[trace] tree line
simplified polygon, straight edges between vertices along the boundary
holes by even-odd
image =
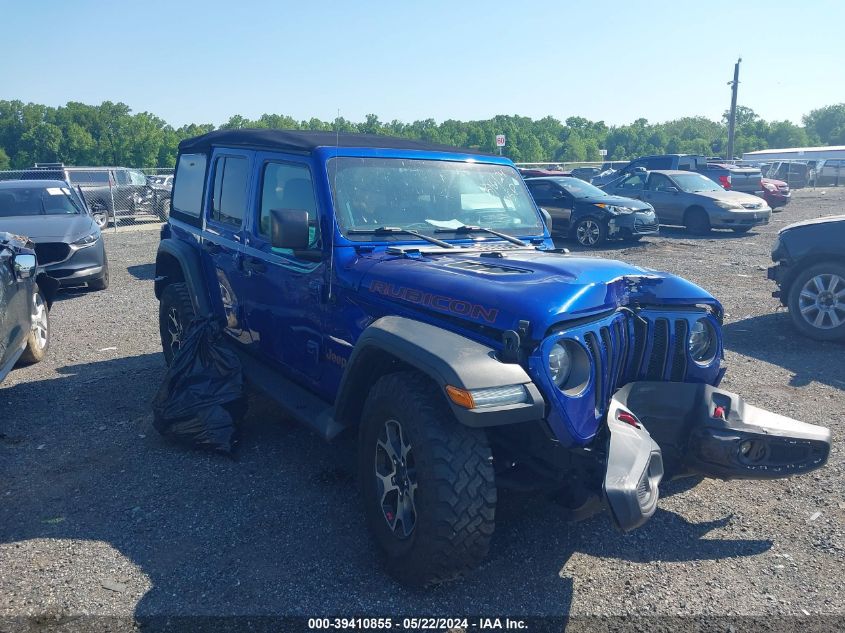
[[[548,116],[537,120],[515,115],[499,115],[487,120],[469,121],[427,119],[407,123],[396,120],[382,123],[376,114],[367,115],[364,121],[354,122],[340,117],[333,121],[297,120],[287,115],[265,114],[253,121],[237,114],[219,128],[244,128],[248,127],[373,133],[391,135],[495,152],[495,134],[505,134],[508,141],[503,153],[517,162],[601,161],[599,149],[607,150],[606,160],[623,160],[649,154],[684,153],[724,156],[727,140],[727,112],[719,122],[703,117],[686,117],[662,123],[651,123],[642,117],[627,125],[613,126],[573,115],[564,121]],[[32,166],[36,162],[62,162],[69,165],[117,165],[135,167],[173,167],[179,140],[217,129],[214,124],[190,124],[175,128],[150,112],[133,113],[129,105],[107,101],[95,106],[71,101],[60,108],[18,101],[0,100],[0,169],[20,169]],[[789,121],[765,121],[749,107],[738,107],[735,148],[737,153],[769,148],[822,145],[845,145],[845,103],[818,108],[805,115],[801,127]]]

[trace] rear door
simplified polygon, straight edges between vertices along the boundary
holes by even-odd
[[[253,152],[224,149],[216,149],[213,153],[206,207],[206,227],[201,239],[204,254],[210,265],[205,267],[211,276],[208,283],[217,314],[224,314],[227,333],[244,344],[251,340],[246,325],[243,300],[245,275],[242,266],[243,252],[244,226],[251,190]]]

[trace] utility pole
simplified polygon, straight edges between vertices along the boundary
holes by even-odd
[[[734,144],[736,117],[737,97],[739,78],[739,67],[742,60],[740,56],[735,65],[733,81],[728,82],[732,90],[732,95],[729,119],[727,154],[725,158],[732,161],[734,157]]]

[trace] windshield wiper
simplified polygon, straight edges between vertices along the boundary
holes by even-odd
[[[519,239],[498,231],[484,227],[469,225],[464,225],[451,229],[438,229],[433,232],[438,233],[451,232],[458,233],[485,232],[501,238],[513,244],[520,246],[528,246],[528,244]]]
[[[454,246],[448,243],[410,229],[405,229],[398,227],[384,226],[372,229],[351,229],[347,230],[347,234],[370,235],[405,234],[413,236],[444,248],[452,249]]]

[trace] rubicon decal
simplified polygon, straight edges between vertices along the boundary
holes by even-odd
[[[395,299],[401,299],[419,305],[430,307],[437,310],[475,319],[481,319],[489,323],[494,323],[498,314],[498,309],[472,303],[467,301],[396,285],[382,281],[373,280],[368,287],[371,292]]]

